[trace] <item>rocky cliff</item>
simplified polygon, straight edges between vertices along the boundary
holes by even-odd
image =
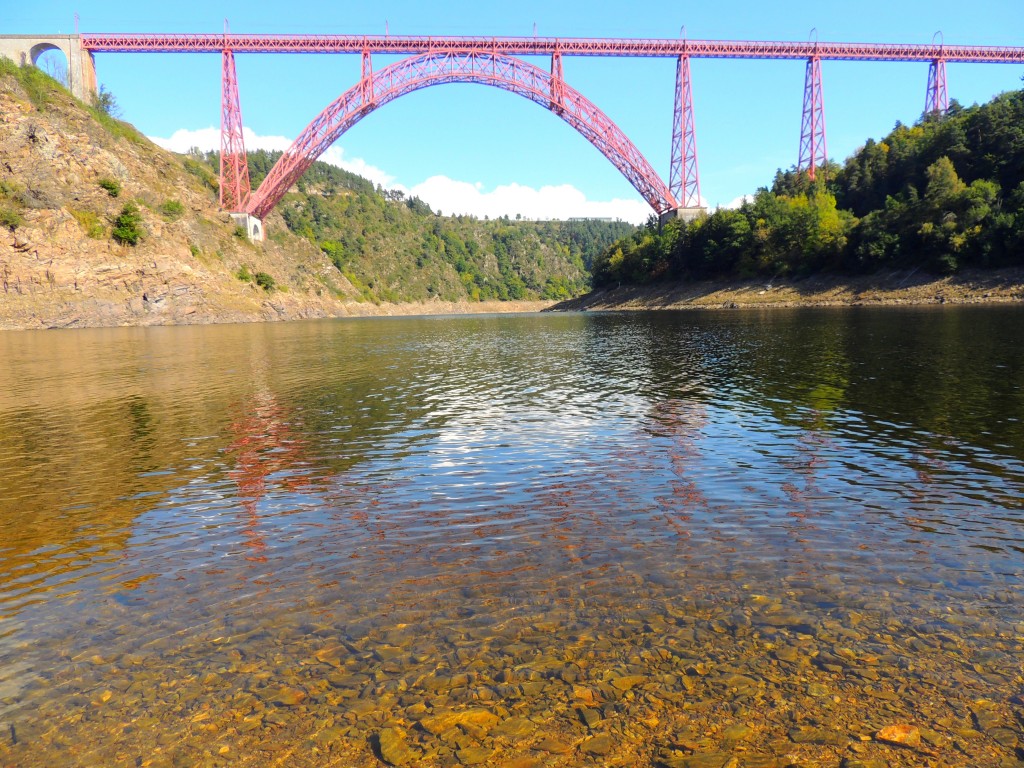
[[[360,294],[323,254],[307,240],[291,235],[276,213],[267,222],[272,238],[263,244],[249,243],[217,205],[216,183],[206,167],[158,148],[130,126],[90,109],[54,84],[42,83],[38,77],[5,65],[0,71],[0,320],[1,329],[206,323],[322,317],[377,312],[381,309],[357,300]],[[115,239],[116,221],[127,202],[138,207],[143,235],[135,246]],[[255,281],[260,272],[274,280],[270,291]]]

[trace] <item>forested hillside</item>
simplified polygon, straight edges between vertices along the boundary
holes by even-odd
[[[435,214],[425,202],[397,191],[377,189],[367,179],[320,161],[313,164],[277,208],[289,230],[317,245],[367,300],[395,302],[428,300],[435,297],[446,300],[564,299],[585,292],[590,286],[590,271],[594,258],[616,240],[636,230],[629,223],[592,220],[558,221],[481,220],[468,216],[446,217]],[[249,153],[250,179],[255,189],[282,153],[258,151]],[[218,154],[209,153],[193,158],[203,160],[211,170],[218,167]],[[270,227],[269,238],[277,236]]]
[[[822,272],[861,274],[896,268],[917,268],[944,275],[966,267],[1000,267],[1024,264],[1024,90],[1000,95],[985,105],[963,108],[954,103],[946,116],[925,118],[911,128],[900,124],[882,141],[870,140],[841,166],[832,163],[812,183],[804,173],[778,172],[771,189],[764,188],[737,210],[718,210],[691,223],[669,222],[660,231],[654,222],[605,250],[594,262],[594,286],[701,278],[799,277]]]

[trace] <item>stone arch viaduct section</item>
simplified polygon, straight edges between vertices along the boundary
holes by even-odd
[[[48,50],[61,50],[66,57],[68,68],[69,88],[74,96],[88,103],[97,92],[97,79],[93,54],[82,47],[80,35],[52,35],[46,36],[24,35],[0,35],[0,55],[12,60],[19,65],[35,65],[39,57]]]

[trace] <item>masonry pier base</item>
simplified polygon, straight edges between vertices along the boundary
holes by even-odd
[[[707,214],[707,208],[703,207],[680,207],[662,213],[659,218],[659,225],[663,226],[668,222],[675,219],[681,219],[685,225],[702,216]]]
[[[235,223],[244,229],[249,240],[253,242],[261,242],[265,240],[265,235],[263,222],[255,216],[244,212],[242,213],[228,213]]]

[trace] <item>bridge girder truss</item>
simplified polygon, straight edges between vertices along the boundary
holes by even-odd
[[[659,215],[679,207],[672,192],[638,149],[607,115],[561,78],[561,69],[557,60],[550,73],[522,60],[485,50],[431,52],[405,59],[374,73],[364,54],[363,78],[322,111],[304,130],[280,159],[248,201],[246,212],[263,219],[312,163],[344,133],[371,112],[401,96],[426,87],[447,83],[475,83],[497,87],[522,96],[554,112],[595,146],[626,178]]]
[[[238,53],[373,53],[406,55],[433,52],[459,53],[469,50],[484,50],[507,56],[545,55],[594,56],[791,59],[806,60],[815,56],[822,60],[913,61],[928,63],[940,58],[948,62],[985,63],[1024,63],[1024,46],[963,46],[939,44],[873,44],[869,43],[738,41],[669,39],[610,39],[531,37],[311,35],[190,34],[81,34],[82,47],[93,52],[198,52],[219,53],[228,48]]]

